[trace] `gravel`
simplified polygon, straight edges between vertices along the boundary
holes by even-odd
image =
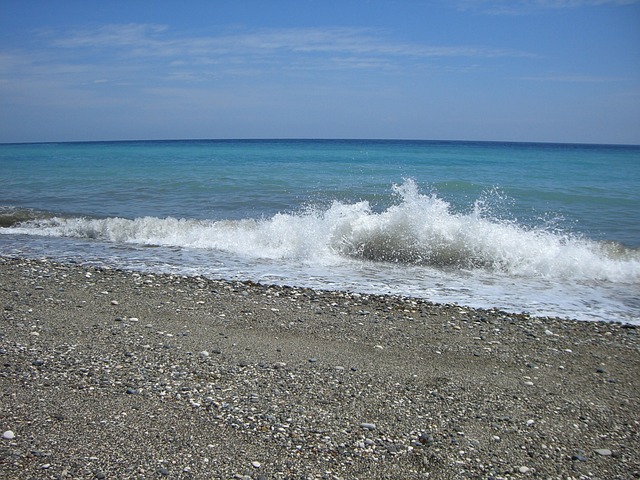
[[[539,478],[586,479],[640,479],[640,341],[635,326],[546,318],[431,303],[417,299],[293,288],[114,270],[0,256],[0,432],[0,478],[368,479]]]

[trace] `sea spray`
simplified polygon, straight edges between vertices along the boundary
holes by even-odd
[[[454,212],[450,204],[434,194],[421,194],[415,181],[408,180],[393,187],[393,202],[388,208],[376,213],[366,201],[352,203],[334,202],[327,208],[308,207],[296,213],[279,213],[269,218],[219,221],[147,217],[134,219],[114,218],[97,219],[56,217],[30,220],[3,230],[8,233],[87,239],[125,244],[150,245],[219,251],[256,259],[294,260],[308,264],[337,264],[348,259],[419,266],[451,270],[481,270],[519,277],[541,277],[560,280],[601,281],[636,283],[640,281],[640,256],[636,250],[617,247],[542,227],[532,227],[492,216],[489,208],[476,202],[468,213]]]

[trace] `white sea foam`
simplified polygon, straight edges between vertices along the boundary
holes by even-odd
[[[637,251],[620,248],[542,228],[527,227],[514,222],[496,219],[478,201],[469,213],[454,213],[449,204],[435,195],[421,195],[415,182],[408,180],[394,187],[396,202],[384,211],[376,213],[367,202],[347,203],[334,202],[329,208],[309,208],[297,213],[281,213],[262,220],[214,221],[148,217],[135,219],[111,218],[102,219],[70,218],[37,219],[3,230],[9,233],[92,239],[123,244],[154,245],[219,251],[245,258],[293,261],[310,265],[335,265],[347,261],[358,260],[427,267],[445,270],[474,271],[502,274],[519,278],[544,278],[554,281],[600,281],[634,283],[640,282],[640,256]]]

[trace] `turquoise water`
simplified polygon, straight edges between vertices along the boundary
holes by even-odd
[[[120,267],[369,292],[418,296],[435,301],[579,318],[640,322],[640,147],[462,142],[257,140],[253,141],[162,141],[0,145],[0,254],[40,256]]]

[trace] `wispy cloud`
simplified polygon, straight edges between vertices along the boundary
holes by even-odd
[[[629,81],[631,79],[618,77],[606,77],[589,75],[571,74],[552,74],[550,75],[528,76],[517,77],[519,80],[545,82],[577,83],[605,83]]]
[[[51,46],[69,49],[118,49],[134,56],[151,56],[193,58],[215,58],[219,56],[271,56],[289,54],[338,54],[366,56],[424,57],[482,57],[531,56],[531,53],[504,48],[469,46],[446,46],[396,42],[388,39],[381,33],[369,29],[347,28],[298,28],[275,30],[264,30],[246,33],[224,33],[198,37],[184,36],[161,25],[126,24],[122,25],[108,25],[96,30],[80,30],[52,39]]]
[[[459,0],[457,4],[458,9],[465,11],[475,11],[487,14],[498,15],[520,15],[552,10],[609,5],[614,6],[622,6],[636,4],[640,4],[640,0]]]
[[[535,53],[512,49],[473,45],[433,45],[417,42],[395,41],[388,32],[362,28],[299,28],[244,31],[223,31],[197,36],[174,30],[164,25],[136,24],[115,24],[92,28],[62,31],[48,30],[33,38],[35,44],[18,52],[5,53],[0,59],[0,80],[21,83],[25,78],[46,80],[72,86],[132,84],[153,82],[157,85],[167,82],[221,82],[242,78],[258,77],[282,79],[287,75],[313,75],[317,72],[360,72],[368,70],[378,73],[398,74],[427,68],[468,70],[466,63],[478,64],[500,58],[536,58]]]

